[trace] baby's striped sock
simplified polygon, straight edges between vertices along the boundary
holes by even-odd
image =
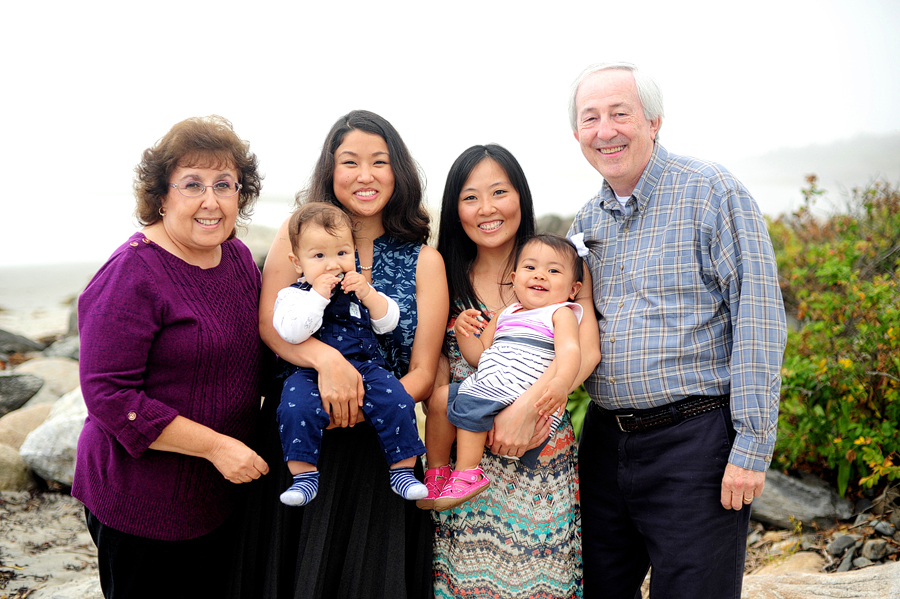
[[[425,498],[428,493],[427,487],[422,483],[416,479],[412,467],[402,467],[390,470],[390,481],[392,490],[406,500],[416,500]]]
[[[293,484],[284,492],[280,496],[281,502],[287,505],[296,506],[303,506],[310,502],[317,495],[319,480],[319,471],[312,471],[298,474],[293,476]]]

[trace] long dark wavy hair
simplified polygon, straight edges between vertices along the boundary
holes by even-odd
[[[387,146],[394,179],[394,191],[382,212],[382,222],[386,233],[400,241],[426,243],[429,235],[430,217],[423,203],[424,177],[399,134],[387,120],[371,111],[354,110],[338,119],[327,135],[308,186],[296,194],[297,205],[312,202],[328,202],[346,211],[334,194],[335,153],[348,133],[355,130],[377,135],[383,139]]]
[[[472,146],[463,152],[451,166],[444,189],[441,212],[437,248],[444,260],[447,274],[451,306],[458,304],[466,308],[478,308],[480,302],[475,293],[470,276],[470,268],[477,254],[477,245],[466,235],[459,218],[459,196],[474,168],[484,160],[491,159],[505,171],[511,184],[519,194],[521,221],[515,237],[515,247],[509,258],[507,269],[511,273],[516,255],[523,242],[535,235],[535,222],[532,195],[522,168],[513,155],[505,148],[496,144]]]

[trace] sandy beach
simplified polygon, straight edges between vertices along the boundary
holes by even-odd
[[[32,494],[28,492],[0,492],[0,584],[0,598],[13,599],[43,599],[57,598],[102,599],[96,568],[96,549],[84,524],[83,508],[80,502],[64,493],[46,492]]]
[[[84,524],[83,505],[65,492],[43,490],[39,492],[0,492],[0,599],[60,599],[64,598],[102,599],[96,569],[96,549]],[[64,334],[68,329],[72,302],[99,266],[99,262],[21,267],[0,267],[0,328],[34,339],[53,337]]]

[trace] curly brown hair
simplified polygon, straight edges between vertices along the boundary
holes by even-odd
[[[238,179],[242,185],[238,202],[238,224],[248,221],[261,190],[263,177],[258,170],[258,158],[249,150],[249,142],[240,139],[227,119],[217,115],[204,117],[192,117],[177,123],[154,145],[143,152],[141,161],[135,168],[134,191],[136,199],[135,215],[140,223],[145,226],[161,220],[160,209],[169,190],[169,178],[177,166],[203,166],[211,168],[233,167],[239,172]],[[229,238],[235,235],[233,230]]]

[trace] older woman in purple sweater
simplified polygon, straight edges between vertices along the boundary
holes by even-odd
[[[105,597],[201,597],[221,595],[233,547],[228,523],[234,509],[236,484],[252,481],[268,471],[267,463],[247,446],[260,404],[259,372],[263,351],[257,330],[260,274],[246,246],[234,238],[236,221],[247,216],[262,187],[256,157],[222,117],[191,118],[174,126],[155,146],[145,151],[135,173],[136,215],[144,227],[113,253],[79,298],[81,384],[89,414],[80,438],[72,494],[84,503],[87,525],[98,548],[101,584]]]

